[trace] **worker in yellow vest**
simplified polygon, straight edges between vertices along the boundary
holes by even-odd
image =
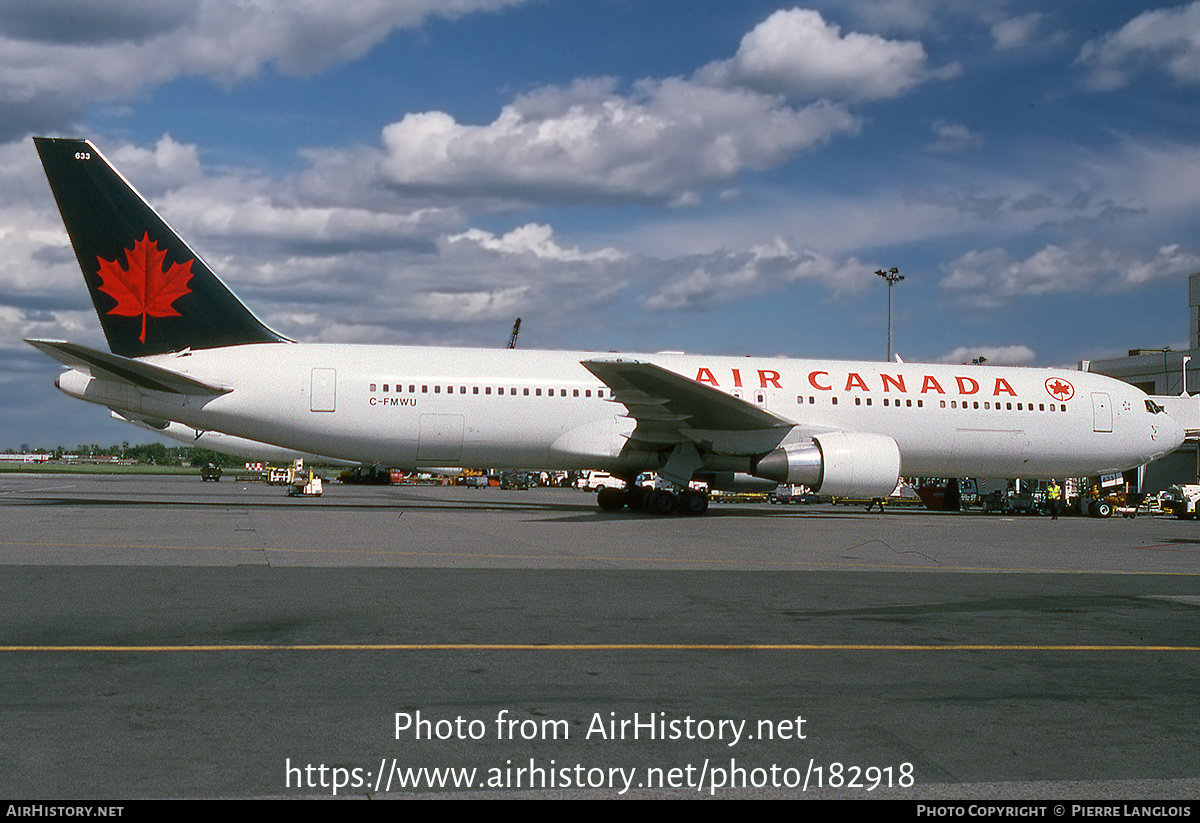
[[[1056,481],[1051,480],[1047,490],[1047,499],[1050,510],[1052,520],[1057,520],[1059,512],[1061,497],[1061,490]]]

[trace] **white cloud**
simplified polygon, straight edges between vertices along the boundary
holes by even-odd
[[[841,263],[809,248],[793,249],[783,238],[776,238],[773,243],[756,246],[746,252],[720,251],[699,258],[681,274],[674,276],[641,301],[643,307],[652,311],[700,310],[753,297],[802,281],[821,283],[835,293],[859,291],[872,277],[872,267],[852,258]],[[676,269],[688,261],[678,260]]]
[[[1200,1],[1185,6],[1144,12],[1114,32],[1088,42],[1083,47],[1076,62],[1089,70],[1088,85],[1095,90],[1111,90],[1127,86],[1134,73],[1145,67],[1159,68],[1179,83],[1188,85],[1200,83]]]
[[[983,146],[983,138],[963,124],[946,121],[936,121],[931,127],[935,135],[935,140],[929,149],[936,153],[956,153]]]
[[[700,187],[729,180],[744,170],[772,167],[798,152],[824,143],[837,134],[857,131],[859,120],[838,106],[820,103],[797,110],[783,105],[777,98],[739,89],[718,89],[675,78],[641,81],[630,96],[616,94],[613,80],[583,80],[568,88],[548,88],[520,98],[505,107],[492,123],[480,126],[462,124],[444,112],[413,113],[383,129],[384,157],[378,166],[383,177],[401,189],[524,200],[627,200],[678,203],[694,202]]]
[[[125,144],[117,146],[107,159],[129,180],[137,180],[137,189],[143,196],[151,198],[166,190],[197,181],[203,178],[197,145],[179,143],[168,135],[163,135],[152,149]]]
[[[970,252],[945,266],[942,287],[957,294],[963,302],[980,307],[994,307],[1015,299],[1061,293],[1083,293],[1099,291],[1121,291],[1153,280],[1185,275],[1200,269],[1200,255],[1174,244],[1161,247],[1149,256],[1092,242],[1080,241],[1068,246],[1048,245],[1024,259],[1017,259],[1001,248]]]
[[[220,180],[174,192],[161,203],[163,212],[181,232],[186,229],[194,235],[224,239],[248,238],[307,247],[323,246],[364,248],[401,245],[413,239],[433,240],[440,231],[457,222],[440,210],[432,208],[400,213],[357,208],[278,202],[270,194],[254,190],[253,186],[239,186],[233,181]]]
[[[446,239],[451,243],[468,241],[488,250],[510,255],[529,254],[541,259],[566,262],[615,261],[625,258],[625,254],[613,248],[606,248],[593,252],[584,252],[576,248],[564,248],[557,243],[551,226],[540,224],[527,224],[499,237],[490,232],[478,229],[471,229],[466,232],[450,236]]]
[[[938,358],[936,362],[958,364],[971,362],[978,358],[985,358],[985,362],[990,365],[1024,366],[1033,363],[1036,359],[1036,351],[1025,345],[1011,345],[1007,346],[959,346],[949,353]]]
[[[921,42],[892,40],[877,35],[852,32],[843,35],[839,26],[828,22],[816,11],[796,8],[776,12],[743,37],[737,54],[730,60],[711,64],[699,73],[698,77],[714,82],[743,86],[767,93],[805,99],[862,100],[894,98],[929,80],[954,75],[959,70],[954,65],[932,72],[927,65],[927,56]]]
[[[1006,18],[995,23],[991,26],[991,33],[995,48],[1002,51],[1020,49],[1030,44],[1043,23],[1044,17],[1043,13],[1034,12],[1022,16]]]
[[[14,306],[0,305],[0,351],[4,351],[8,357],[14,352],[24,353],[30,350],[25,338],[46,339],[62,339],[65,335],[75,342],[103,346],[103,338],[97,325],[94,311],[90,308],[74,311],[59,310],[52,312],[34,312],[20,309]],[[83,289],[81,280],[78,288]]]

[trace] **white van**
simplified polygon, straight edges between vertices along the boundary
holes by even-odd
[[[585,491],[593,491],[603,488],[615,488],[620,489],[625,487],[625,481],[612,475],[611,473],[603,471],[587,471],[582,473],[576,485],[577,489]]]

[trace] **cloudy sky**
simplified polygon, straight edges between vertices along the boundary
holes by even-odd
[[[522,347],[884,359],[888,291],[875,269],[897,267],[906,278],[893,290],[894,348],[908,361],[964,361],[981,354],[994,363],[1048,367],[1121,354],[1129,347],[1187,346],[1186,276],[1200,267],[1200,4],[1008,0],[840,0],[795,6],[757,0],[119,0],[0,0],[0,448],[146,441],[146,435],[52,389],[59,366],[21,341],[26,337],[60,338],[102,347],[104,341],[29,138],[36,134],[90,137],[272,328],[302,341],[503,346],[518,315]]]

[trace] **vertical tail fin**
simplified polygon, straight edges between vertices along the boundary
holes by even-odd
[[[113,167],[88,140],[35,137],[35,143],[112,353],[130,358],[187,349],[203,349],[250,343],[287,341],[258,320]]]

